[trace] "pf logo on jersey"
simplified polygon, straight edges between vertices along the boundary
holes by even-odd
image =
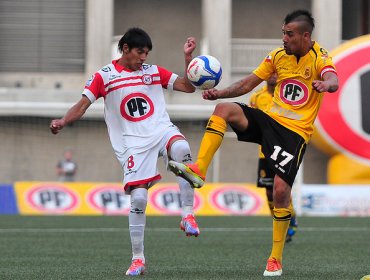
[[[138,93],[133,93],[126,96],[122,101],[120,107],[121,114],[124,119],[134,122],[141,121],[151,116],[154,112],[154,105],[151,99],[147,95],[136,92]]]
[[[283,81],[280,87],[280,99],[285,103],[295,106],[301,105],[305,103],[307,101],[309,92],[307,86],[301,82],[297,80],[292,79],[288,79],[288,80]]]

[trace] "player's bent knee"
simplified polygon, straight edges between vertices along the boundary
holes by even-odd
[[[218,116],[222,118],[228,123],[238,128],[239,126],[245,130],[248,123],[245,115],[241,107],[237,103],[233,103],[230,102],[226,103],[221,103],[217,104],[213,114]]]
[[[190,147],[187,141],[183,139],[175,141],[171,146],[170,151],[170,156],[174,161],[179,162],[186,163],[190,163],[192,162],[192,158],[191,154]]]

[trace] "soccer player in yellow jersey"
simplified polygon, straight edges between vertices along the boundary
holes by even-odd
[[[257,172],[257,187],[261,188],[265,188],[266,192],[266,196],[269,207],[272,217],[274,213],[273,211],[274,207],[273,198],[273,185],[275,173],[273,169],[269,165],[267,160],[261,150],[261,146],[259,146],[259,156]],[[251,107],[259,109],[263,111],[269,110],[272,105],[272,100],[277,80],[277,75],[275,73],[266,80],[266,85],[259,90],[253,93],[250,98],[249,103]],[[296,218],[295,211],[292,204],[292,213],[290,222],[288,230],[286,237],[286,242],[292,241],[293,234],[295,235],[298,225]]]
[[[278,48],[269,53],[262,63],[249,75],[222,90],[213,89],[205,90],[202,95],[204,99],[209,100],[238,97],[249,92],[276,72],[278,76],[271,107],[268,111],[264,112],[258,109],[252,108],[244,104],[227,102],[217,104],[212,115],[209,120],[200,147],[197,160],[194,164],[186,165],[177,162],[171,161],[169,165],[172,171],[187,180],[195,187],[201,187],[204,183],[206,173],[214,155],[221,144],[228,123],[237,135],[239,141],[253,142],[262,145],[262,151],[271,167],[275,173],[273,191],[273,237],[272,248],[263,276],[282,276],[282,262],[285,239],[292,213],[291,198],[291,189],[298,170],[303,158],[306,146],[313,132],[313,124],[319,110],[322,97],[325,92],[335,92],[338,88],[338,80],[334,64],[325,49],[311,39],[312,32],[314,28],[314,20],[308,11],[298,10],[287,15],[282,26],[283,40],[283,48]]]

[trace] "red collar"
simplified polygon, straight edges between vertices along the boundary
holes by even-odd
[[[113,60],[112,63],[117,71],[120,73],[124,70],[124,71],[129,72],[134,72],[134,71],[127,68],[123,66],[118,63],[119,59],[115,59],[117,60]]]

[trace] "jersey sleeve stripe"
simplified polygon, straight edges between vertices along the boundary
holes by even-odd
[[[166,86],[164,87],[167,88],[169,90],[173,90],[173,86],[178,76],[177,74],[172,74]]]
[[[91,103],[95,102],[96,100],[96,98],[94,94],[88,89],[83,89],[85,90],[81,93],[84,95],[89,99]]]
[[[323,68],[320,74],[321,78],[323,78],[323,75],[328,72],[332,72],[336,74],[337,74],[336,70],[331,66],[327,66]]]

